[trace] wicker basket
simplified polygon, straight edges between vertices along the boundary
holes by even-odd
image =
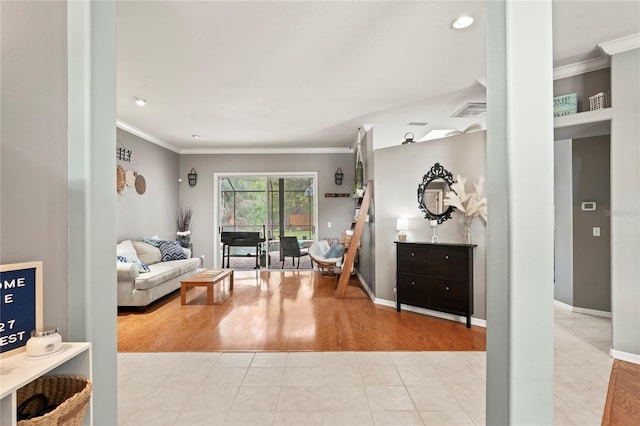
[[[610,102],[608,93],[601,92],[593,96],[589,97],[590,105],[590,111],[602,109],[610,107]]]
[[[55,409],[41,416],[26,420],[18,421],[17,426],[77,426],[81,425],[91,394],[92,384],[90,380],[82,377],[64,376],[43,376],[17,390],[17,405],[19,406],[30,397],[36,394],[43,394],[47,397],[49,404],[59,404]]]

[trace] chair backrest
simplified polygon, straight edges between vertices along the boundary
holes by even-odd
[[[300,257],[301,254],[300,249],[298,242],[297,237],[294,236],[290,237],[280,237],[280,248],[282,256],[289,256]]]

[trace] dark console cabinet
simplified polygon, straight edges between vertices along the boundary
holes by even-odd
[[[473,311],[473,249],[477,245],[417,242],[397,242],[397,311],[401,311],[401,303],[428,309],[466,316],[466,325],[470,328]]]

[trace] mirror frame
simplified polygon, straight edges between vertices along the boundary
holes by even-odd
[[[438,224],[440,224],[449,219],[451,219],[451,215],[455,210],[455,206],[449,206],[442,214],[434,214],[428,210],[424,203],[424,196],[429,183],[437,179],[443,179],[449,186],[450,190],[454,192],[452,188],[454,181],[452,174],[439,163],[435,163],[428,172],[424,175],[421,183],[419,184],[417,192],[417,197],[420,210],[425,213],[425,219],[433,220],[437,220]]]

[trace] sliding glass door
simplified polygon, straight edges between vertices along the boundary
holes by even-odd
[[[316,174],[276,175],[242,175],[236,174],[220,175],[217,180],[219,190],[217,224],[219,245],[220,265],[237,269],[272,268],[283,268],[280,246],[280,236],[296,237],[303,252],[316,238],[317,219],[316,214],[317,204],[315,196]],[[301,268],[311,267],[308,258],[302,258]],[[255,239],[259,235],[258,245],[254,245]],[[292,266],[286,262],[285,267]]]

